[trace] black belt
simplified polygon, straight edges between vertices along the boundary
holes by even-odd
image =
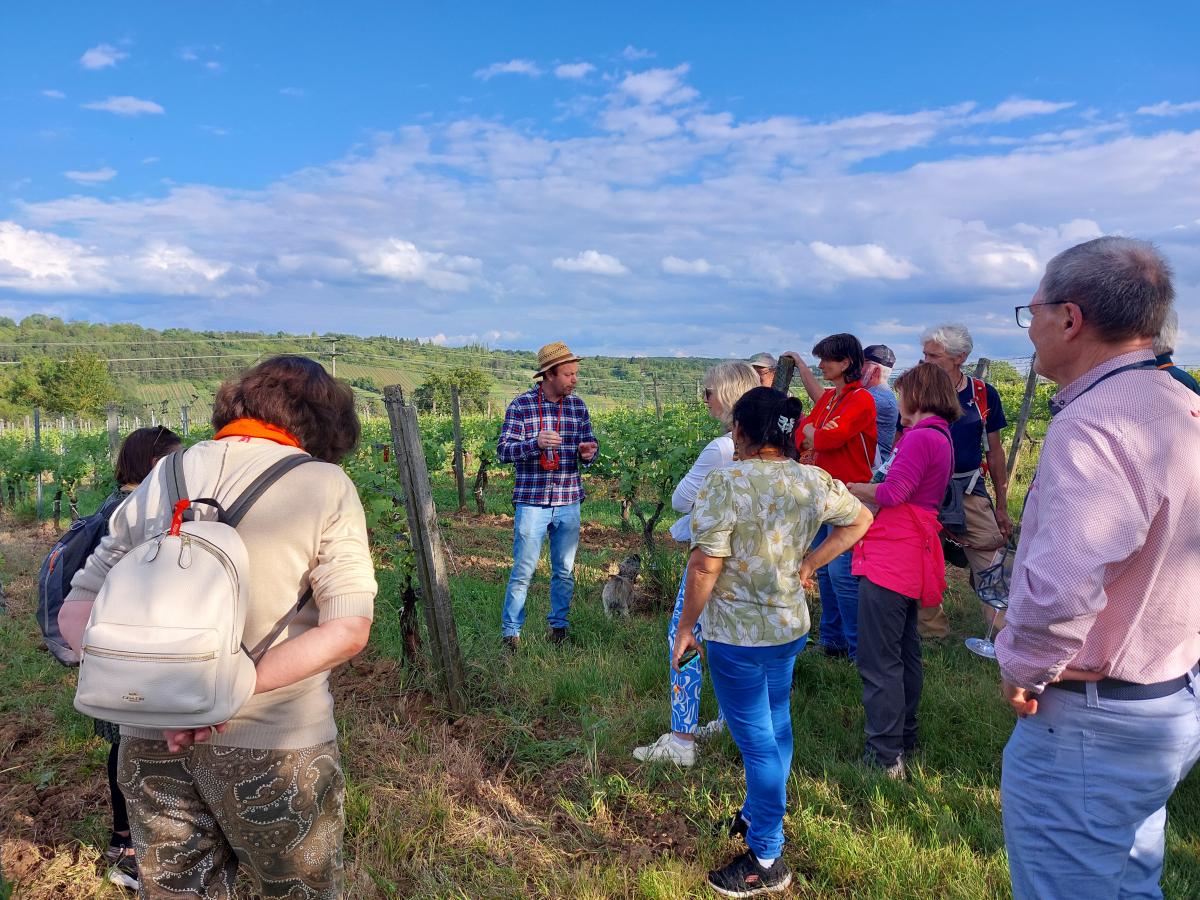
[[[1187,674],[1170,680],[1149,684],[1141,684],[1110,678],[1105,678],[1095,682],[1098,696],[1106,699],[1122,701],[1159,699],[1176,693],[1188,685]],[[1059,689],[1079,694],[1086,694],[1088,682],[1072,680],[1049,683],[1046,687]]]

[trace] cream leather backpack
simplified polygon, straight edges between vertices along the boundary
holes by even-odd
[[[150,728],[177,729],[215,725],[230,720],[254,691],[256,663],[312,596],[311,588],[252,653],[241,643],[247,612],[250,565],[245,545],[235,528],[260,495],[292,468],[314,460],[308,455],[289,455],[266,470],[226,511],[213,499],[188,500],[180,451],[171,456],[168,481],[174,513],[170,529],[133,548],[111,568],[97,596],[84,634],[83,651],[74,705],[81,713],[118,724]],[[214,507],[218,521],[184,521],[198,504]]]

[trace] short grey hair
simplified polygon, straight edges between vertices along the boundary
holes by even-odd
[[[1106,341],[1115,342],[1137,337],[1154,338],[1159,334],[1167,311],[1174,301],[1173,275],[1170,265],[1154,245],[1148,242],[1119,236],[1105,236],[1075,246],[1057,255],[1048,264],[1040,286],[1043,303],[1073,302],[1079,306],[1087,323]]]
[[[1178,335],[1178,313],[1172,305],[1166,312],[1162,326],[1153,342],[1153,350],[1156,355],[1171,354],[1176,350]]]
[[[720,407],[720,420],[727,431],[732,429],[732,411],[735,404],[747,391],[760,386],[759,375],[750,364],[742,361],[730,361],[717,364],[707,370],[704,380],[705,389],[710,390]]]
[[[941,345],[949,356],[969,355],[973,348],[973,340],[965,325],[957,323],[946,323],[926,329],[921,336],[921,343],[933,342]]]

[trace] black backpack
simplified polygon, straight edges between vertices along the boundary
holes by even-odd
[[[58,624],[58,614],[66,596],[70,591],[71,579],[84,564],[103,538],[108,534],[108,521],[112,514],[128,495],[118,490],[107,498],[96,513],[76,520],[60,538],[44,560],[39,573],[37,618],[46,646],[59,662],[67,666],[78,666],[79,659],[61,635]]]

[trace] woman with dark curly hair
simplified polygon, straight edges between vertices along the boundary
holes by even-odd
[[[341,898],[344,789],[328,671],[358,653],[368,640],[376,588],[362,507],[355,486],[336,463],[355,447],[360,434],[350,386],[331,377],[318,362],[299,356],[280,356],[262,362],[220,388],[213,408],[214,439],[196,444],[182,455],[183,470],[190,498],[213,498],[225,508],[270,467],[291,455],[307,454],[322,462],[297,466],[261,495],[237,528],[249,556],[249,600],[243,646],[266,650],[257,663],[254,693],[229,722],[209,728],[161,731],[123,726],[118,778],[129,802],[133,839],[141,867],[142,897],[233,896],[239,867],[260,897]],[[169,466],[159,465],[112,517],[110,534],[75,577],[60,618],[63,634],[76,645],[106,574],[128,550],[167,530],[171,520]],[[297,606],[300,610],[270,647],[259,648]]]

